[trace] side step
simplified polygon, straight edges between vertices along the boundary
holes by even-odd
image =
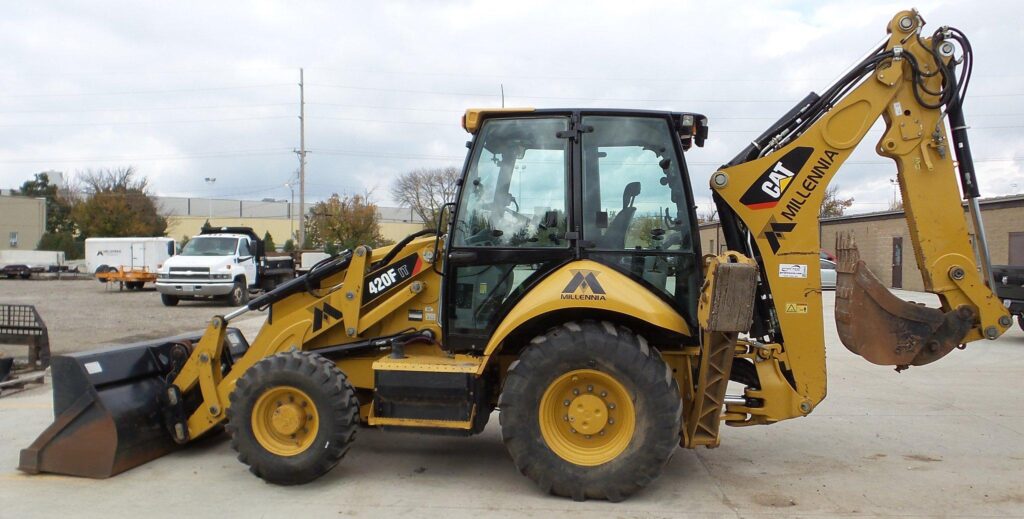
[[[414,355],[400,358],[385,357],[373,362],[375,381],[374,401],[368,420],[369,425],[418,429],[422,431],[443,430],[472,434],[481,431],[490,412],[488,395],[482,379],[476,375],[482,359],[460,355],[452,356]]]

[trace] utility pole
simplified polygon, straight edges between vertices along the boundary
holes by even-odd
[[[300,95],[300,113],[299,117],[300,123],[300,149],[295,151],[298,154],[300,163],[299,172],[299,241],[298,248],[301,249],[305,243],[305,227],[304,223],[305,207],[304,199],[305,189],[305,175],[306,153],[304,135],[304,91],[303,68],[300,68],[300,79],[299,83]]]
[[[504,108],[505,106],[505,98],[503,84],[504,83],[500,84],[501,96],[501,107]]]

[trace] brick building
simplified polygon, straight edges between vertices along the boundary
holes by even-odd
[[[919,291],[923,289],[922,279],[916,263],[903,211],[886,211],[851,215],[821,220],[821,243],[826,250],[834,250],[836,236],[841,232],[852,232],[862,258],[874,274],[887,286]],[[1024,194],[982,199],[980,205],[991,257],[994,264],[1024,265]],[[700,225],[701,245],[704,254],[724,250],[725,244],[718,222],[710,222]],[[965,209],[965,218],[969,220]]]

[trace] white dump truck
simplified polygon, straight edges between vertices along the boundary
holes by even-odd
[[[232,306],[243,306],[248,300],[250,293],[271,289],[281,283],[295,277],[294,260],[289,256],[267,257],[263,242],[250,227],[218,227],[204,229],[184,246],[179,254],[165,262],[157,274],[156,288],[161,294],[163,305],[176,306],[181,299],[214,298],[223,298]]]
[[[85,256],[87,272],[92,272],[101,283],[115,282],[130,290],[138,290],[143,288],[146,282],[155,282],[157,272],[167,260],[175,254],[176,244],[174,238],[162,237],[119,237],[113,238],[98,237],[85,239]]]

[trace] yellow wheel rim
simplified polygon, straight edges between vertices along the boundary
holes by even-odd
[[[252,430],[256,439],[263,448],[274,454],[282,456],[294,456],[303,452],[311,446],[317,436],[319,417],[313,400],[303,391],[291,386],[279,386],[268,389],[260,396],[253,408],[251,419]]]
[[[571,463],[582,466],[597,466],[613,460],[626,449],[633,437],[636,425],[635,409],[630,395],[623,385],[610,374],[594,370],[585,369],[568,372],[553,381],[544,392],[539,407],[539,424],[541,433],[548,447],[561,458]]]

